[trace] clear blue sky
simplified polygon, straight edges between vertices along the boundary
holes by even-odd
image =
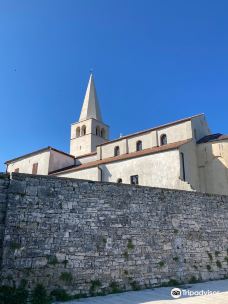
[[[69,152],[70,124],[78,119],[89,75],[89,70],[93,67],[98,95],[104,120],[111,128],[111,138],[118,137],[120,133],[126,134],[199,113],[204,112],[213,132],[228,133],[227,119],[228,113],[228,0],[194,0],[188,1],[176,0],[9,0],[0,0],[0,141],[0,171],[4,170],[3,162],[7,160],[49,145]]]

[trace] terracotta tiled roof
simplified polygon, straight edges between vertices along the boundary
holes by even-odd
[[[188,139],[186,140],[180,141],[157,147],[154,147],[126,154],[118,155],[120,156],[111,157],[100,160],[94,161],[70,168],[66,169],[57,170],[49,173],[51,175],[62,173],[78,171],[89,168],[95,167],[99,165],[104,164],[116,162],[130,159],[147,155],[163,152],[179,148],[181,146],[191,141],[193,139]]]
[[[5,164],[8,164],[14,161],[15,161],[28,157],[32,156],[36,154],[42,153],[43,152],[52,150],[65,155],[72,158],[76,158],[74,156],[60,150],[54,148],[50,146],[43,148],[32,152],[21,156],[7,161],[6,160]]]
[[[198,141],[197,140],[197,144],[212,142],[217,141],[223,140],[227,140],[228,139],[228,135],[217,133],[215,134],[213,134],[205,136]]]

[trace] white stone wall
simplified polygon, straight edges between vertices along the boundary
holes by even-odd
[[[97,154],[93,154],[95,155],[91,155],[84,157],[80,157],[76,159],[76,165],[84,164],[87,163],[92,162],[97,160]]]
[[[218,141],[209,143],[201,144],[197,146],[200,183],[200,191],[209,193],[220,194],[228,195],[228,140],[224,140],[222,141]]]
[[[114,156],[114,150],[115,146],[120,146],[120,155],[122,154],[134,152],[136,151],[136,142],[141,139],[143,149],[150,148],[156,146],[160,146],[160,138],[163,134],[167,134],[167,144],[172,143],[192,138],[192,131],[191,120],[185,122],[155,130],[147,133],[139,134],[125,138],[120,138],[119,140],[105,144],[100,147],[102,159],[108,158]]]
[[[198,165],[197,158],[196,144],[195,144],[194,140],[180,147],[180,153],[183,152],[184,154],[184,160],[185,174],[186,180],[191,186],[194,190],[199,191],[200,191],[200,186]],[[180,178],[183,179],[183,172],[182,163],[181,164],[181,171]],[[180,157],[180,161],[182,162],[181,159]]]
[[[49,163],[50,155],[50,151],[46,151],[30,156],[27,157],[13,162],[8,165],[7,172],[9,172],[10,173],[15,171],[15,169],[19,168],[19,172],[21,173],[25,173],[32,174],[32,168],[34,163],[38,163],[38,169],[37,174],[46,175],[48,175],[49,169]]]
[[[96,167],[92,168],[90,168],[78,171],[62,173],[58,174],[59,177],[67,177],[72,178],[83,179],[97,181],[99,180],[99,175],[98,168]]]
[[[58,152],[54,150],[51,150],[50,160],[49,165],[49,172],[60,169],[70,166],[74,165],[74,158],[73,158],[62,153]]]
[[[71,125],[71,137],[70,150],[70,154],[76,156],[76,157],[96,151],[96,149],[97,145],[104,144],[102,143],[106,142],[109,136],[109,127],[101,122],[100,122],[95,119],[89,119],[84,121],[83,121]],[[100,127],[100,131],[103,128],[105,132],[105,136],[103,139],[102,137],[98,135],[97,137],[96,133],[96,127]],[[86,135],[82,135],[82,129],[85,125],[86,129]],[[80,128],[80,135],[78,138],[77,135],[77,128]]]
[[[207,135],[211,134],[211,132],[209,128],[206,120],[205,115],[200,115],[202,116],[199,116],[192,118],[192,137],[197,141]]]
[[[111,182],[117,182],[118,179],[121,178],[123,183],[130,184],[130,177],[133,175],[139,175],[139,185],[148,186],[167,188],[173,189],[192,190],[189,184],[185,182],[180,179],[180,158],[178,150],[169,151],[130,159],[107,164],[99,165],[102,170],[102,181]],[[100,174],[99,170],[96,166],[95,168],[91,168],[73,172],[58,174],[58,176],[92,180],[100,180]]]
[[[180,151],[176,150],[169,151],[145,156],[122,161],[108,164],[99,165],[103,172],[103,181],[116,182],[120,177],[124,183],[129,184],[130,182],[130,177],[133,175],[139,175],[139,185],[157,187],[176,189],[191,190],[191,189],[187,183],[180,180],[180,165],[179,152]]]

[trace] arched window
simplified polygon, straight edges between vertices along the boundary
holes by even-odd
[[[98,125],[96,128],[96,135],[99,136],[100,136],[100,127]]]
[[[80,127],[77,127],[76,132],[76,137],[79,137],[80,135]]]
[[[142,141],[137,141],[136,146],[136,151],[141,151],[142,149]]]
[[[103,127],[101,130],[101,137],[104,138],[105,138],[105,129]]]
[[[160,145],[166,145],[167,143],[167,136],[168,135],[165,134],[161,135],[160,140]]]
[[[122,178],[118,178],[117,181],[117,183],[122,183]]]
[[[81,135],[86,135],[86,127],[87,126],[83,125],[81,131]]]
[[[119,146],[116,146],[114,149],[114,156],[116,156],[120,155],[120,150]]]

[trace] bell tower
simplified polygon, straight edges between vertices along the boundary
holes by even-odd
[[[83,104],[80,116],[79,121],[71,125],[71,135],[70,150],[70,154],[76,157],[91,153],[96,151],[96,146],[104,143],[108,141],[109,135],[109,126],[103,123],[95,86],[94,79],[93,75],[91,73],[89,80]]]

